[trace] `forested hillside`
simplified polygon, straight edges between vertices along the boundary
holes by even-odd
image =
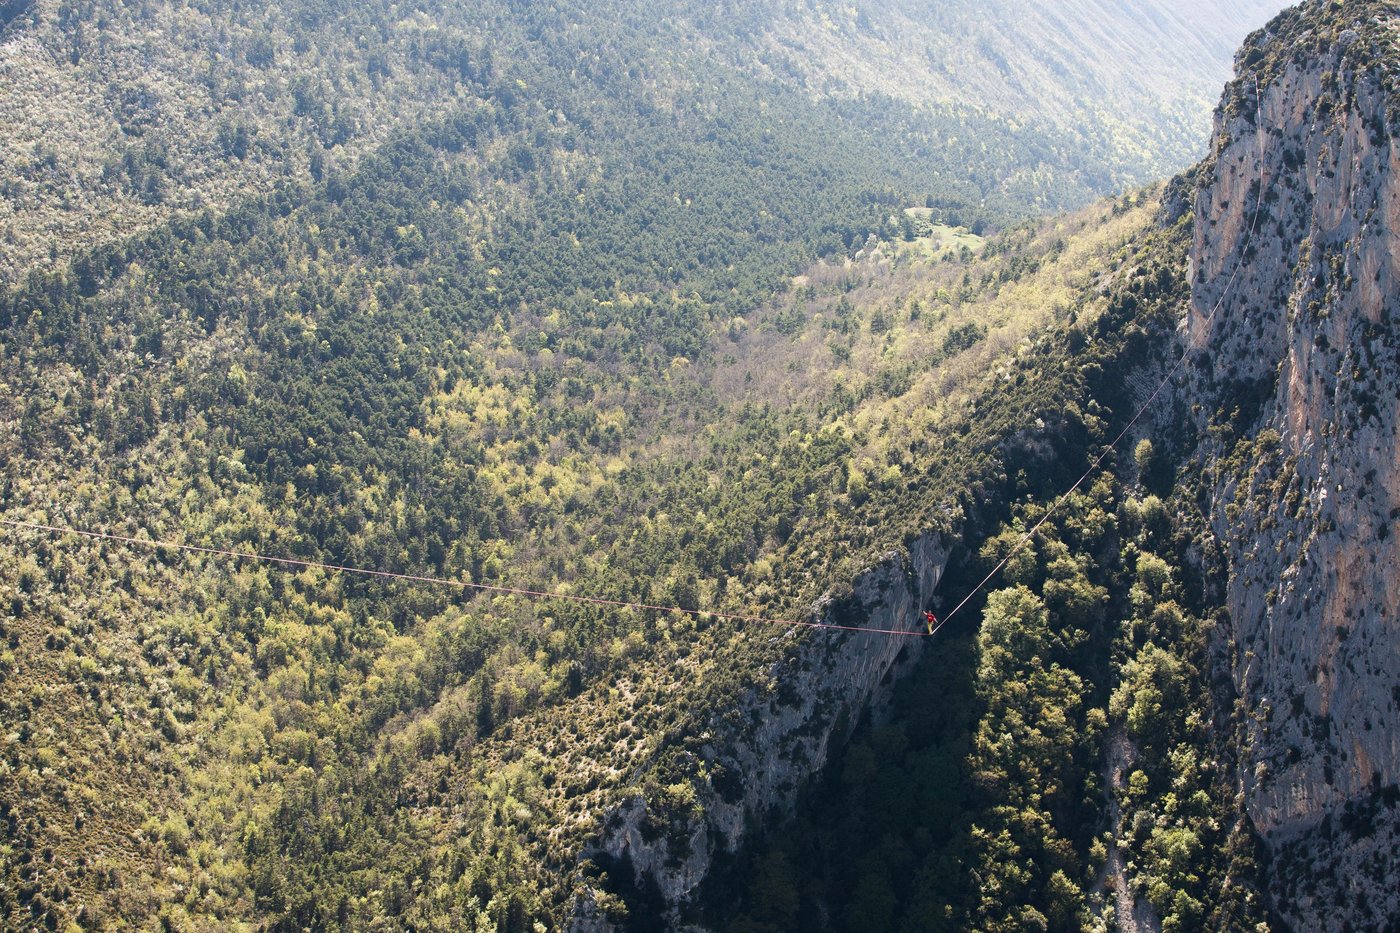
[[[731,929],[1077,929],[1110,922],[1109,901],[1175,929],[1240,928],[1267,921],[1252,833],[1237,804],[1233,752],[1200,714],[1223,696],[1211,662],[1223,570],[1203,558],[1193,490],[1173,487],[1175,462],[1146,443],[1112,457],[1029,547],[934,641],[746,623],[717,613],[917,630],[931,584],[940,610],[979,580],[1087,465],[1166,358],[1193,284],[1188,267],[1196,178],[1095,198],[1186,159],[1224,36],[1255,11],[1228,5],[1198,33],[1163,5],[1074,3],[990,27],[965,8],[872,3],[851,16],[822,4],[483,3],[466,6],[36,2],[0,6],[0,153],[0,518],[397,572],[691,610],[677,613],[507,595],[6,529],[0,536],[0,919],[5,928],[645,930],[694,921]],[[1146,47],[1147,67],[1116,81],[1096,56]],[[1012,90],[1027,75],[1048,82],[1043,109]],[[1141,105],[1188,74],[1160,113]],[[901,88],[909,41],[929,43]],[[1245,106],[1248,75],[1231,87],[1230,114]]]
[[[1192,29],[1182,29],[1174,5],[1152,2],[1131,13],[1072,6],[1047,19],[1003,16],[962,0],[921,11],[870,4],[861,22],[927,44],[927,49],[894,55],[849,25],[847,9],[791,8],[774,0],[744,4],[604,2],[334,4],[281,0],[220,4],[95,0],[11,0],[0,12],[0,283],[174,217],[189,217],[353,167],[401,128],[507,101],[531,101],[552,114],[555,130],[581,140],[626,127],[586,122],[580,109],[630,112],[648,122],[722,113],[761,102],[765,132],[820,141],[835,122],[891,147],[874,163],[919,177],[915,189],[971,221],[985,201],[995,219],[1078,205],[1121,188],[1125,179],[1144,183],[1194,159],[1204,137],[1205,121],[1236,41],[1263,18],[1262,0],[1195,11]],[[1104,65],[1129,52],[1147,82],[1107,80]],[[814,55],[786,49],[797,40],[820,43]],[[852,60],[869,61],[870,74],[848,75]],[[1169,102],[1161,112],[1143,105],[1160,97]]]
[[[1189,491],[1173,489],[1171,457],[1145,437],[1108,457],[1062,502],[1059,495],[1074,481],[1042,476],[1023,453],[1005,458],[1001,500],[1014,503],[1005,522],[971,523],[964,538],[970,551],[939,588],[957,601],[1005,558],[978,620],[951,627],[898,688],[888,711],[863,724],[792,819],[715,877],[702,902],[707,925],[719,930],[1112,930],[1153,922],[1172,930],[1244,930],[1268,923],[1259,852],[1235,799],[1230,748],[1210,728],[1212,663],[1207,650],[1217,611],[1193,546]],[[1059,390],[1099,415],[1083,435],[1065,435],[1056,459],[1083,470],[1126,418],[1143,369],[1153,372],[1189,292],[1184,258],[1193,218],[1183,209],[1193,178],[1171,188],[1151,227],[1138,230],[1117,275],[1069,299],[1071,326],[1053,329],[1024,364],[1041,393]]]
[[[980,239],[943,230],[871,245],[856,262],[818,265],[772,309],[742,318],[727,309],[737,285],[661,298],[610,290],[533,310],[530,294],[496,297],[514,284],[505,255],[486,255],[471,303],[445,289],[431,255],[379,266],[398,280],[370,282],[310,233],[343,207],[328,199],[281,216],[277,203],[103,255],[97,285],[74,277],[37,280],[8,305],[5,384],[30,388],[7,416],[9,471],[6,515],[399,570],[699,607],[792,614],[927,519],[901,505],[910,486],[954,487],[954,470],[999,436],[989,425],[976,442],[930,443],[930,427],[965,410],[968,379],[1055,313],[1054,300],[1129,236],[1131,213],[1086,241],[1072,238],[1095,219],[1007,236],[979,263]],[[557,918],[570,888],[567,873],[542,890],[539,869],[587,837],[623,761],[644,761],[695,729],[774,647],[763,633],[593,609],[458,597],[418,587],[171,559],[120,549],[30,538],[6,541],[12,588],[4,690],[12,722],[6,804],[15,841],[13,911],[141,917],[160,910],[217,924],[262,917],[321,925],[395,913],[449,924],[464,911]],[[783,353],[798,375],[816,360],[835,380],[801,384],[782,407],[753,394]],[[543,826],[505,802],[584,808],[569,837],[539,836]],[[226,257],[231,241],[250,253],[286,257],[256,279]],[[894,275],[920,283],[881,302],[871,283]],[[399,888],[409,876],[438,880],[430,895]],[[385,182],[364,175],[346,187],[362,194]],[[407,159],[398,157],[390,191],[401,193]],[[558,736],[561,721],[573,722],[577,752]],[[460,822],[480,828],[465,838],[440,835]],[[453,316],[504,306],[479,323]],[[453,340],[451,324],[479,335]]]

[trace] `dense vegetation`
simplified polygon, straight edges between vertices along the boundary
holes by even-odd
[[[1197,154],[1211,104],[1239,36],[1265,14],[1266,0],[1196,11],[1185,29],[1174,7],[1164,16],[1083,5],[1061,8],[1054,17],[1000,14],[963,0],[930,11],[870,2],[864,24],[850,21],[856,11],[833,3],[649,3],[621,0],[584,4],[563,0],[333,4],[299,0],[211,3],[72,0],[52,4],[15,2],[0,7],[0,153],[0,282],[15,282],[30,268],[65,261],[85,249],[170,220],[237,205],[250,192],[267,195],[286,183],[304,184],[331,166],[349,170],[395,131],[503,94],[555,108],[550,86],[592,100],[594,112],[621,109],[662,125],[693,107],[713,116],[737,86],[763,100],[763,121],[778,146],[796,134],[819,143],[833,124],[856,125],[872,140],[895,145],[870,167],[895,165],[941,206],[982,206],[1003,217],[1069,207],[1179,168]],[[1103,47],[1152,50],[1126,80],[1107,64],[1124,57]],[[885,46],[902,33],[910,42]]]
[[[1134,498],[1103,475],[1087,493],[1073,496],[1005,575],[1011,586],[990,592],[977,635],[951,636],[896,693],[893,718],[860,731],[801,814],[736,869],[743,908],[718,925],[734,931],[906,929],[910,930],[1111,929],[1119,905],[1105,872],[1130,864],[1134,889],[1170,930],[1249,929],[1264,918],[1252,839],[1239,823],[1224,761],[1206,729],[1205,623],[1182,605],[1185,590],[1170,566],[1183,542],[1170,540],[1171,518],[1155,494]],[[1039,504],[987,545],[982,555],[989,563],[1047,504]]]
[[[915,533],[961,526],[992,542],[1061,484],[1116,413],[1110,403],[1078,404],[1107,363],[1066,357],[1111,336],[1133,347],[1138,304],[1160,299],[1170,274],[1136,270],[1129,247],[1156,209],[1148,194],[1017,226],[1035,208],[1080,203],[1122,173],[1085,174],[1094,159],[978,108],[811,94],[798,82],[723,66],[680,40],[695,23],[730,52],[763,23],[763,4],[657,19],[642,4],[478,4],[461,8],[128,5],[99,2],[4,9],[8,41],[40,37],[80,75],[146,55],[164,63],[147,87],[115,87],[122,126],[76,152],[32,138],[4,179],[7,280],[0,312],[0,516],[319,560],[656,603],[793,617]],[[679,811],[691,804],[683,753],[789,645],[732,622],[497,597],[6,531],[0,548],[0,926],[49,928],[526,930],[559,927],[580,884],[577,856],[609,804],[635,785]],[[946,836],[922,835],[906,801],[890,812],[888,868],[853,875],[849,903],[888,918],[916,866],[938,875],[913,902],[929,923],[1074,923],[1093,912],[1094,833],[1085,820],[1096,738],[1115,728],[1146,749],[1201,753],[1200,724],[1180,720],[1200,625],[1170,579],[1130,549],[1166,550],[1147,498],[1103,480],[1058,521],[992,597],[983,636],[951,643],[962,664],[911,680],[908,702],[945,688],[960,702],[924,709],[920,721],[862,734],[836,773],[861,795],[875,779],[974,776],[967,793],[927,801]],[[1123,798],[1154,901],[1189,925],[1220,909],[1216,868],[1191,880],[1176,855],[1217,805],[1215,783],[1174,787],[1174,773],[1143,763]],[[808,854],[777,852],[759,875],[781,888]],[[748,907],[747,923],[786,925],[783,898]],[[797,838],[863,850],[842,822]],[[1012,856],[1034,842],[1048,854],[1026,875]],[[1033,759],[998,739],[1004,733],[1049,747]],[[1057,731],[1027,725],[1029,709],[1049,710]],[[153,26],[178,49],[143,49]],[[1134,635],[1111,634],[1131,608]]]
[[[1008,462],[1004,501],[1017,502],[1009,522],[991,529],[973,559],[943,585],[955,600],[978,583],[1053,506],[1052,516],[998,574],[977,624],[963,623],[901,685],[886,720],[865,724],[796,817],[711,887],[710,923],[734,931],[824,930],[1115,930],[1114,912],[1136,900],[1146,902],[1167,931],[1249,929],[1265,920],[1253,839],[1243,824],[1233,790],[1231,757],[1207,713],[1222,706],[1208,677],[1207,638],[1215,584],[1200,577],[1193,501],[1172,486],[1172,462],[1143,438],[1132,451],[1116,451],[1079,491],[1058,503],[1057,484]],[[1030,368],[1042,390],[1067,380],[1096,419],[1062,455],[1072,464],[1093,456],[1125,413],[1123,373],[1153,365],[1149,350],[1172,325],[1184,294],[1184,221],[1139,243],[1106,308],[1075,308],[1075,320]],[[1129,878],[1133,898],[1116,896]]]
[[[34,279],[8,303],[7,383],[34,386],[7,443],[37,472],[6,474],[11,514],[399,569],[420,570],[697,606],[791,612],[931,517],[947,494],[930,494],[925,516],[907,510],[906,488],[955,489],[961,464],[1003,435],[1010,412],[981,427],[965,458],[929,444],[928,427],[964,409],[983,366],[1019,343],[1146,215],[1116,208],[1002,237],[979,262],[977,237],[885,221],[894,240],[872,239],[855,264],[820,264],[776,306],[748,319],[729,316],[734,271],[694,280],[688,296],[631,294],[602,279],[607,297],[564,296],[544,315],[510,269],[511,233],[474,264],[430,202],[414,209],[412,143],[405,141],[390,175],[375,177],[371,160],[347,191],[391,190],[399,227],[431,231],[418,261],[382,262],[375,283],[357,269],[359,250],[397,250],[403,237],[354,244],[354,196],[314,198],[289,212],[275,199],[213,222],[170,229],[59,276]],[[4,684],[8,715],[21,724],[8,753],[16,910],[36,916],[134,916],[153,911],[217,926],[260,915],[288,925],[353,925],[386,914],[450,926],[476,911],[496,921],[556,915],[570,888],[567,874],[543,883],[536,867],[569,850],[519,807],[590,815],[618,779],[599,766],[621,755],[639,760],[690,734],[770,648],[720,625],[457,597],[404,586],[149,557],[122,549],[33,541],[9,553],[17,582],[5,630],[14,645]],[[781,410],[745,401],[785,348],[793,360],[821,353],[837,378]],[[286,259],[254,278],[224,255],[230,245]],[[454,256],[454,280],[466,289],[477,267],[482,295],[453,302],[437,254]],[[681,660],[711,672],[687,689],[693,705],[658,701],[680,689]],[[437,322],[485,308],[458,322],[479,335],[460,348]],[[657,275],[642,249],[620,275]],[[80,825],[56,823],[76,798],[84,801]],[[96,832],[112,835],[114,848],[93,852],[83,844]],[[57,723],[88,720],[80,746]],[[315,238],[334,221],[348,231],[337,243]],[[465,837],[441,837],[458,820],[481,829]],[[575,723],[565,742],[557,733],[562,709]],[[591,822],[570,819],[570,837],[586,836]],[[47,756],[71,763],[56,777]],[[112,794],[122,781],[144,792]]]

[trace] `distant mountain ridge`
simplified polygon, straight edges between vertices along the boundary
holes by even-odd
[[[0,282],[13,282],[27,270],[191,212],[226,209],[239,198],[302,181],[325,165],[347,168],[399,128],[469,103],[492,74],[532,68],[542,56],[580,77],[626,47],[621,69],[647,75],[633,92],[668,96],[667,83],[703,81],[707,70],[722,79],[798,84],[821,98],[884,95],[907,106],[857,109],[849,114],[882,135],[924,134],[924,145],[964,154],[964,173],[945,172],[934,181],[951,193],[978,164],[975,198],[994,197],[1001,212],[1061,208],[1177,170],[1198,150],[1211,103],[1237,37],[1261,17],[1259,0],[1190,10],[1198,36],[1171,3],[1040,5],[991,10],[979,3],[865,5],[858,14],[837,5],[638,3],[425,4],[413,9],[373,2],[340,8],[295,0],[266,0],[237,8],[165,1],[134,6],[107,0],[71,3],[42,0],[15,10],[0,39]],[[947,127],[906,105],[925,109],[970,108],[980,120]],[[1004,123],[1013,118],[1036,147],[1007,157]],[[1130,79],[1118,64],[1132,60]]]
[[[1150,0],[1072,0],[1050,3],[995,0],[985,3],[938,2],[934,0],[877,0],[856,6],[825,2],[780,4],[761,43],[764,62],[776,73],[795,73],[815,92],[840,94],[882,93],[921,104],[956,102],[1058,127],[1067,137],[1108,134],[1130,176],[1114,179],[1119,186],[1161,177],[1183,167],[1203,151],[1209,113],[1229,72],[1230,59],[1246,32],[1282,8],[1279,0],[1167,3]]]

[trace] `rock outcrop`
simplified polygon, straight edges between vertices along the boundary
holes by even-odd
[[[1247,815],[1271,852],[1268,879],[1275,910],[1296,929],[1380,928],[1400,915],[1400,891],[1393,880],[1400,857],[1400,536],[1400,115],[1396,83],[1400,19],[1392,3],[1304,4],[1253,37],[1239,58],[1240,73],[1217,117],[1216,147],[1198,191],[1192,254],[1193,303],[1186,330],[1193,360],[1184,400],[1198,413],[1199,455],[1210,526],[1229,577],[1223,599],[1229,622],[1217,629],[1244,723],[1239,782]]]
[[[700,751],[685,764],[692,777],[678,805],[674,788],[651,799],[642,793],[625,799],[607,818],[602,838],[584,855],[620,874],[666,913],[672,927],[721,854],[734,852],[773,815],[791,810],[800,789],[824,766],[834,745],[842,741],[867,709],[878,714],[900,672],[917,658],[927,640],[827,630],[793,632],[780,637],[799,639],[793,651],[761,676],[736,708],[717,711]],[[824,601],[814,609],[814,618],[872,629],[921,631],[922,613],[945,570],[950,546],[939,536],[924,536],[912,543],[907,554],[893,554],[857,578],[849,598]],[[612,929],[595,905],[586,901],[577,905],[570,929],[582,933]]]

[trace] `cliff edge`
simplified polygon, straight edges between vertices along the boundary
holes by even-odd
[[[1304,3],[1249,39],[1238,60],[1239,74],[1217,115],[1215,151],[1203,168],[1195,205],[1191,306],[1185,332],[1192,363],[1184,401],[1197,416],[1199,489],[1224,580],[1219,647],[1235,691],[1242,803],[1270,855],[1267,883],[1279,916],[1297,929],[1381,928],[1400,914],[1394,871],[1400,851],[1400,539],[1400,279],[1400,96],[1396,89],[1400,16],[1390,2]]]

